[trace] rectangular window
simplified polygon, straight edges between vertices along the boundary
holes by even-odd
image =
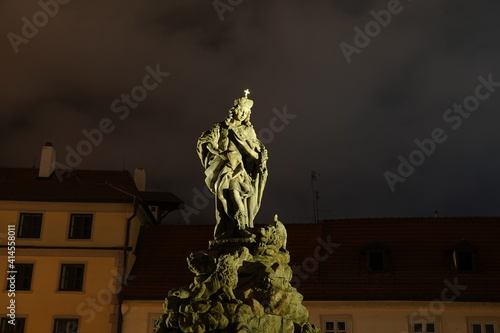
[[[15,325],[12,325],[8,322],[12,319],[7,317],[3,317],[1,318],[0,327],[0,333],[24,333],[25,325],[25,318],[22,318],[16,317],[15,321]]]
[[[77,333],[78,331],[78,324],[79,320],[76,318],[56,318],[54,321],[54,328],[53,333]]]
[[[437,332],[436,329],[436,325],[433,323],[413,323],[413,326],[412,333],[422,332],[426,332],[431,333]]]
[[[321,316],[321,323],[322,327],[321,331],[324,333],[352,333],[352,318],[349,316]]]
[[[89,239],[91,238],[93,214],[71,214],[70,218],[70,222],[68,238],[71,239]]]
[[[468,326],[468,333],[499,333],[499,320],[495,318],[467,318]]]
[[[16,290],[21,291],[27,291],[31,290],[31,285],[33,270],[33,264],[21,264],[17,263],[15,264],[15,268],[14,270],[18,273],[15,273],[15,278]]]
[[[41,232],[42,221],[43,213],[21,213],[20,216],[18,231],[18,238],[40,238]]]
[[[410,328],[410,333],[439,333],[440,331],[440,319],[437,317],[416,317],[418,318],[413,318],[411,319],[409,324]]]
[[[59,287],[59,291],[82,291],[85,265],[83,264],[61,264],[61,271]]]

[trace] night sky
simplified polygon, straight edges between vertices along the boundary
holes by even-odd
[[[213,202],[200,196],[205,189],[203,169],[196,153],[196,142],[201,133],[225,118],[232,103],[247,87],[254,102],[251,121],[269,151],[269,177],[257,223],[269,222],[275,212],[284,223],[309,223],[313,221],[311,171],[320,173],[315,185],[319,193],[320,218],[408,216],[432,216],[436,209],[443,216],[500,215],[500,144],[498,126],[500,122],[500,3],[496,0],[307,1],[288,0],[154,1],[3,0],[0,4],[1,57],[0,142],[0,167],[37,167],[42,146],[49,140],[56,147],[58,164],[78,169],[130,170],[146,168],[148,190],[173,192],[184,200],[191,214],[172,213],[167,222],[174,224],[214,223]],[[81,159],[68,157],[68,149],[86,153]],[[94,144],[84,135],[93,135]]]

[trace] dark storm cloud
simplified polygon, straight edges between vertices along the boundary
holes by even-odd
[[[316,185],[320,192],[321,218],[338,217],[431,215],[436,208],[445,215],[497,215],[499,168],[497,128],[500,91],[495,92],[454,132],[443,120],[443,112],[473,93],[480,75],[500,81],[498,33],[500,26],[496,18],[500,5],[494,1],[401,1],[402,10],[347,63],[339,46],[342,41],[354,45],[356,25],[362,30],[373,18],[371,11],[379,12],[388,8],[389,1],[245,1],[225,14],[222,22],[210,1],[193,3],[184,1],[69,1],[25,44],[20,44],[17,55],[7,37],[9,31],[21,35],[23,15],[30,19],[40,8],[39,2],[7,0],[1,3],[0,32],[5,36],[1,44],[0,161],[3,166],[30,167],[45,141],[52,141],[57,149],[59,162],[64,163],[67,146],[75,148],[84,137],[82,131],[96,129],[103,118],[109,118],[116,127],[80,164],[80,168],[112,169],[146,167],[149,189],[175,192],[191,206],[195,191],[204,189],[203,170],[195,151],[196,140],[202,132],[225,117],[233,99],[249,87],[255,102],[251,118],[256,130],[267,128],[275,112],[285,107],[294,118],[268,142],[270,175],[259,220],[263,222],[278,213],[284,222],[309,222],[312,216],[310,173],[314,169],[321,174]],[[436,127],[445,128],[448,138],[392,193],[383,175],[386,170],[396,172],[399,155],[408,156],[416,147],[413,140],[428,138]],[[149,67],[158,66],[170,74],[122,119],[112,110],[111,103],[141,84]],[[213,208],[211,203],[199,213],[191,216],[191,223],[212,223]],[[171,223],[185,223],[181,215],[171,216]]]

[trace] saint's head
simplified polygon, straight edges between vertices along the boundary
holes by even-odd
[[[229,116],[227,120],[232,122],[233,121],[238,121],[244,124],[248,124],[250,122],[251,108],[254,102],[246,97],[242,97],[234,100],[233,107],[229,111]]]

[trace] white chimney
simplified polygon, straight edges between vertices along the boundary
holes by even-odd
[[[55,168],[56,156],[56,152],[51,142],[48,142],[43,146],[42,150],[40,162],[39,172],[38,176],[43,178],[47,178],[51,176]]]
[[[134,171],[134,181],[138,190],[141,191],[145,191],[146,187],[146,173],[144,169],[140,168],[136,168]]]

